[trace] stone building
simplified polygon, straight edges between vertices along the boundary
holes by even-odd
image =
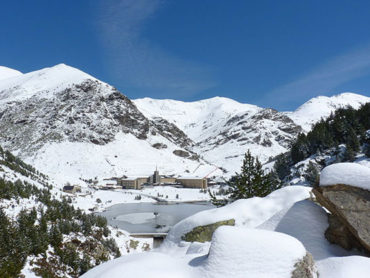
[[[120,183],[122,187],[122,188],[127,189],[141,189],[143,184],[148,182],[148,178],[146,177],[136,177],[134,178],[130,178],[122,179],[121,178]]]
[[[176,182],[180,183],[183,186],[189,188],[194,188],[207,189],[208,186],[206,178],[199,178],[193,177],[195,178],[180,178],[176,179]]]
[[[173,177],[160,177],[161,183],[164,184],[175,184],[177,179]]]
[[[122,179],[120,181],[120,185],[125,189],[141,189],[143,184],[156,185],[161,185],[159,184],[168,185],[176,185],[174,184],[180,185],[184,187],[191,188],[207,189],[208,186],[206,178],[200,178],[196,177],[188,178],[180,178],[161,176],[159,175],[159,171],[156,169],[152,175],[148,177],[134,177]]]

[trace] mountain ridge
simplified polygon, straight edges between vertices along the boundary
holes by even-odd
[[[97,177],[102,178],[126,175],[148,175],[157,165],[162,174],[204,177],[216,168],[225,168],[230,175],[239,170],[243,155],[248,149],[264,163],[272,157],[286,151],[299,132],[307,131],[312,123],[329,115],[332,110],[347,105],[358,107],[362,102],[370,101],[368,97],[347,93],[343,96],[314,98],[304,104],[294,112],[282,112],[269,108],[264,108],[249,104],[244,104],[225,97],[218,97],[192,102],[187,102],[172,100],[159,100],[148,98],[131,100],[112,86],[75,68],[62,64],[6,79],[0,81],[0,143],[29,163],[43,169],[48,174],[62,181],[66,175],[74,181]],[[221,169],[212,174],[218,176],[225,174]],[[321,104],[320,110],[312,109],[317,103]],[[321,112],[312,118],[311,111]]]

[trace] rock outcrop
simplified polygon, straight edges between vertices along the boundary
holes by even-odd
[[[235,225],[235,220],[233,219],[228,219],[230,220],[220,221],[212,224],[201,226],[196,227],[191,231],[182,236],[182,239],[189,242],[202,242],[211,241],[214,231],[219,227],[224,225],[233,226]]]
[[[292,274],[291,278],[310,278],[317,277],[317,271],[315,265],[314,259],[310,253],[306,253],[306,255],[298,262],[294,265],[295,268]]]
[[[335,185],[316,187],[313,190],[318,202],[333,214],[329,217],[329,227],[325,234],[326,238],[331,242],[339,245],[346,249],[356,248],[365,250],[370,253],[370,191],[361,188],[340,184]]]

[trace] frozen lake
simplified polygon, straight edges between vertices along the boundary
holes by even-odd
[[[105,211],[98,214],[106,217],[109,225],[118,227],[131,233],[167,233],[171,227],[183,219],[200,211],[215,208],[212,204],[205,202],[200,202],[196,203],[171,203],[167,204],[159,203],[140,203],[118,204],[110,207]]]

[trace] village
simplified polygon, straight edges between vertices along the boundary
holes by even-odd
[[[106,190],[125,189],[129,189],[140,190],[144,188],[150,188],[156,186],[169,186],[177,188],[188,188],[199,189],[203,191],[207,190],[209,185],[215,184],[211,179],[206,176],[202,178],[198,177],[179,177],[163,175],[160,175],[159,171],[156,169],[152,175],[148,176],[130,176],[114,177],[101,180],[103,181],[93,180],[83,180],[88,183],[90,187],[96,190]],[[81,186],[75,185],[66,184],[63,188],[64,192],[73,194],[81,192]]]

